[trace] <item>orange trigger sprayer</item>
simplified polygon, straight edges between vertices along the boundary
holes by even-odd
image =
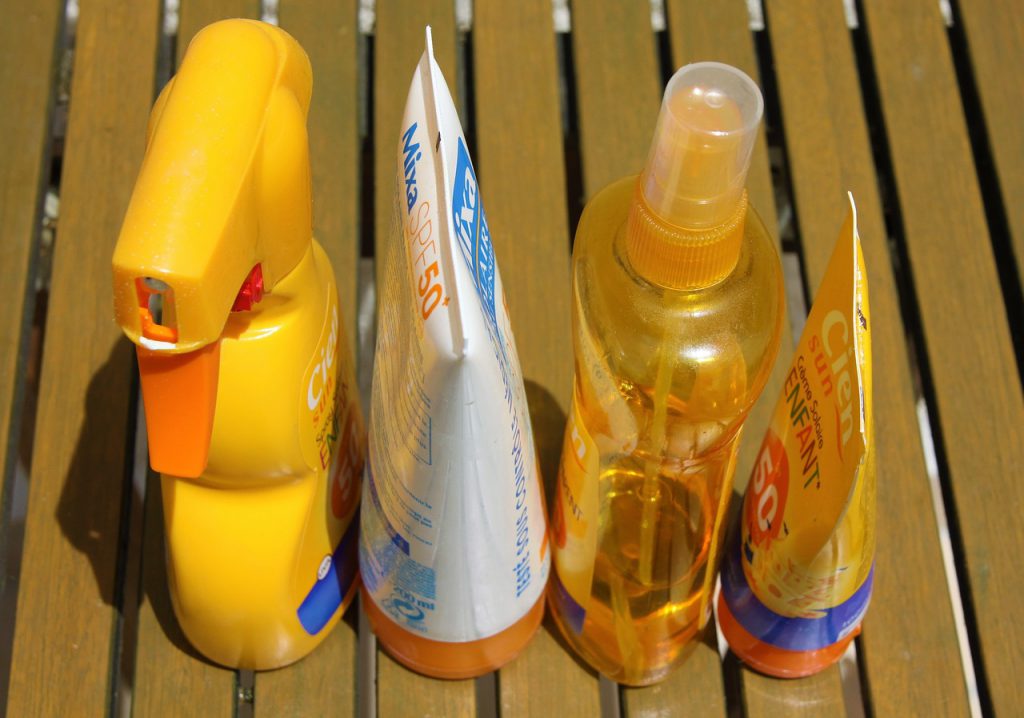
[[[149,121],[147,149],[112,260],[116,319],[137,349],[152,468],[161,473],[170,589],[175,612],[188,639],[207,657],[226,666],[257,670],[281,667],[306,655],[326,636],[354,595],[357,566],[356,513],[364,451],[364,429],[356,395],[352,364],[338,310],[337,289],[329,259],[312,236],[309,155],[305,125],[312,83],[310,61],[295,40],[276,27],[253,21],[229,20],[209,26],[194,37],[178,73],[160,94]]]

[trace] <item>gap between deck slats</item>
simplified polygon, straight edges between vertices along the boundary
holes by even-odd
[[[957,0],[951,6],[947,33],[971,143],[973,156],[1009,324],[1012,328],[1024,326],[1024,203],[1019,200],[1024,187],[1024,132],[1021,128],[1020,114],[1024,105],[1024,74],[1006,69],[1021,67],[1024,62],[1024,5],[1014,0]],[[1015,347],[1018,372],[1024,382],[1024,331],[1015,331],[1010,333]]]
[[[12,714],[49,712],[72,702],[91,712],[102,712],[114,689],[111,672],[121,595],[118,584],[122,574],[120,520],[130,505],[131,493],[124,451],[130,450],[134,412],[130,410],[130,355],[115,328],[101,319],[109,314],[109,283],[102,281],[127,197],[130,168],[141,154],[145,116],[140,103],[150,98],[156,37],[157,5],[144,2],[121,8],[97,2],[84,8],[80,19],[73,90],[78,102],[71,112],[62,194],[65,201],[55,250],[51,310],[48,318],[28,505],[23,564],[37,568],[21,578],[8,709]],[[121,141],[119,136],[139,132],[139,142]]]
[[[22,4],[6,9],[0,44],[9,59],[0,70],[0,154],[5,158],[0,170],[0,256],[4,268],[0,276],[0,298],[7,309],[0,318],[0,420],[0,707],[5,706],[11,661],[27,498],[27,482],[31,465],[50,264],[49,260],[58,200],[54,188],[59,182],[59,147],[52,131],[66,74],[62,72],[67,43],[62,2],[53,0],[35,5]]]

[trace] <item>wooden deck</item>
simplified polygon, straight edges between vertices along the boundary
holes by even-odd
[[[364,383],[372,360],[373,240],[387,230],[399,119],[426,23],[432,24],[435,52],[458,101],[479,174],[517,339],[543,471],[549,480],[556,471],[571,383],[569,260],[572,234],[584,202],[610,180],[639,170],[646,156],[664,82],[677,66],[703,58],[734,63],[759,80],[766,93],[766,130],[756,150],[749,181],[751,199],[785,250],[793,321],[773,380],[751,419],[736,479],[742,490],[806,307],[823,273],[851,189],[858,203],[872,307],[879,492],[877,579],[865,630],[841,665],[809,679],[779,682],[746,670],[710,636],[682,669],[653,689],[619,689],[580,665],[546,626],[519,660],[478,681],[442,682],[418,677],[379,652],[355,605],[321,648],[293,667],[270,673],[231,672],[198,659],[175,624],[166,589],[161,504],[147,463],[132,349],[112,320],[110,259],[142,153],[148,109],[196,30],[217,18],[264,14],[260,0],[180,0],[177,26],[168,28],[162,0],[79,0],[69,23],[64,0],[0,1],[0,444],[0,703],[9,715],[365,716],[904,715],[1016,714],[1023,702],[1024,580],[1018,561],[1024,549],[1024,398],[1022,394],[1024,235],[1024,5],[1018,0],[953,0],[945,16],[938,0],[828,0],[763,0],[754,30],[745,0],[678,0],[650,1],[572,0],[475,1],[471,18],[457,21],[454,0],[378,1],[371,14],[355,0],[277,0],[277,22],[297,37],[312,58],[315,78],[311,126],[316,234],[334,262],[351,345],[358,345]]]

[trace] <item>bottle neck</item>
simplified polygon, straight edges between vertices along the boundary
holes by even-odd
[[[748,205],[747,192],[743,192],[732,215],[722,225],[704,229],[688,229],[668,222],[653,212],[648,205],[638,182],[626,223],[626,250],[628,259],[637,273],[645,279],[667,289],[690,291],[710,287],[727,277],[735,267],[739,257]]]

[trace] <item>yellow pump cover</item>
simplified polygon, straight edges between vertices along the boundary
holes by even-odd
[[[149,123],[147,149],[114,254],[115,309],[117,321],[137,344],[142,331],[138,315],[138,278],[151,277],[173,287],[177,335],[172,352],[191,351],[218,339],[239,289],[254,265],[261,264],[265,288],[270,292],[280,278],[292,271],[308,248],[311,237],[311,184],[305,123],[311,95],[312,76],[309,60],[297,42],[283,31],[263,23],[239,20],[213,24],[195,35],[179,71],[159,96]]]

